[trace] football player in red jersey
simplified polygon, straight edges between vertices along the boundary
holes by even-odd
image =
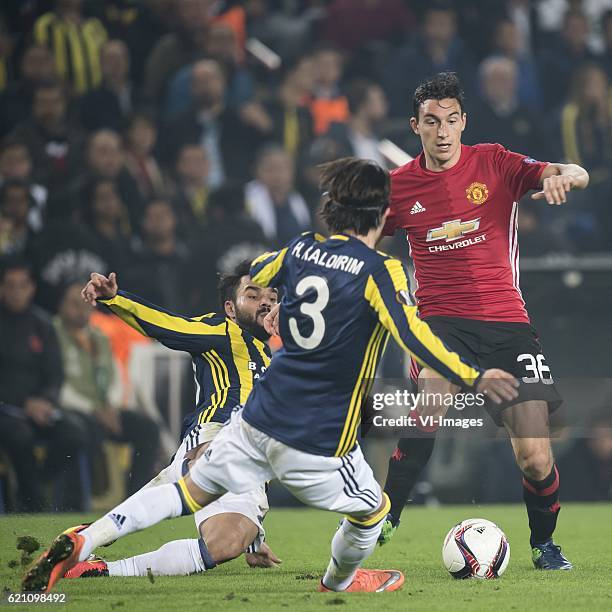
[[[406,233],[417,284],[415,294],[420,315],[448,347],[485,368],[496,367],[509,371],[522,381],[519,398],[496,408],[486,407],[498,425],[504,425],[510,436],[517,464],[523,474],[523,491],[531,532],[530,541],[534,566],[541,569],[571,569],[571,564],[552,541],[559,511],[559,477],[550,446],[548,416],[561,403],[535,330],[531,325],[519,286],[518,219],[518,200],[530,190],[538,190],[531,197],[557,206],[566,202],[569,190],[587,188],[589,173],[575,164],[544,163],[508,150],[498,144],[463,145],[460,141],[467,122],[460,82],[454,73],[440,73],[416,88],[411,126],[421,140],[424,151],[413,161],[391,172],[391,210],[385,229],[389,235],[400,229]],[[434,436],[401,439],[390,461],[385,489],[393,504],[380,542],[387,542],[399,523],[400,515],[412,488],[433,450]],[[413,364],[412,372],[420,390],[452,393],[458,390],[425,369],[418,372]],[[443,414],[446,408],[438,407],[436,414]]]

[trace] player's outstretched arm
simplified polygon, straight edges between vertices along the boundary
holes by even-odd
[[[512,375],[500,370],[489,370],[485,372],[462,359],[460,355],[449,350],[431,330],[428,325],[417,317],[417,309],[410,302],[408,294],[408,282],[405,270],[400,261],[390,258],[384,261],[385,270],[375,276],[370,276],[366,288],[365,297],[376,312],[382,325],[391,333],[397,343],[407,352],[414,356],[420,364],[432,370],[460,387],[473,387],[489,396],[497,403],[516,398],[518,383]]]
[[[251,264],[250,273],[251,278],[254,283],[262,287],[266,287],[277,286],[280,278],[283,263],[288,247],[286,247],[278,251],[273,251],[264,253],[253,260]]]
[[[202,352],[216,345],[216,340],[226,336],[225,323],[217,320],[191,319],[172,313],[129,293],[119,290],[115,272],[107,276],[92,272],[90,280],[81,292],[84,300],[93,306],[99,302],[104,304],[126,323],[143,335],[157,340],[169,348],[191,352]]]
[[[553,205],[559,205],[567,202],[567,193],[572,190],[580,189],[584,189],[588,186],[589,180],[589,174],[585,169],[576,164],[569,164],[551,163],[543,170],[540,180],[541,191],[535,193],[530,197],[535,200],[539,200],[546,199],[547,203]]]

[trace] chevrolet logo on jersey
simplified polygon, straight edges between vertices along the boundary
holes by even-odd
[[[428,230],[426,241],[432,241],[444,239],[448,242],[452,241],[464,236],[466,234],[478,230],[480,225],[480,217],[471,221],[463,222],[460,219],[444,222],[441,227]]]

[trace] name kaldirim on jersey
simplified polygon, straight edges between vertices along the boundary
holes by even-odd
[[[293,248],[291,252],[292,256],[305,261],[310,262],[328,269],[339,270],[356,275],[360,273],[364,265],[364,261],[351,256],[332,254],[313,245],[308,246],[303,252],[305,241],[299,241]]]

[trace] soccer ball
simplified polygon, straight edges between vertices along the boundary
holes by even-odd
[[[496,578],[502,575],[508,564],[510,556],[510,545],[503,531],[490,520],[476,518],[465,520],[453,527],[445,537],[442,550],[443,561],[446,568],[453,577],[457,579],[472,578],[489,579]]]

